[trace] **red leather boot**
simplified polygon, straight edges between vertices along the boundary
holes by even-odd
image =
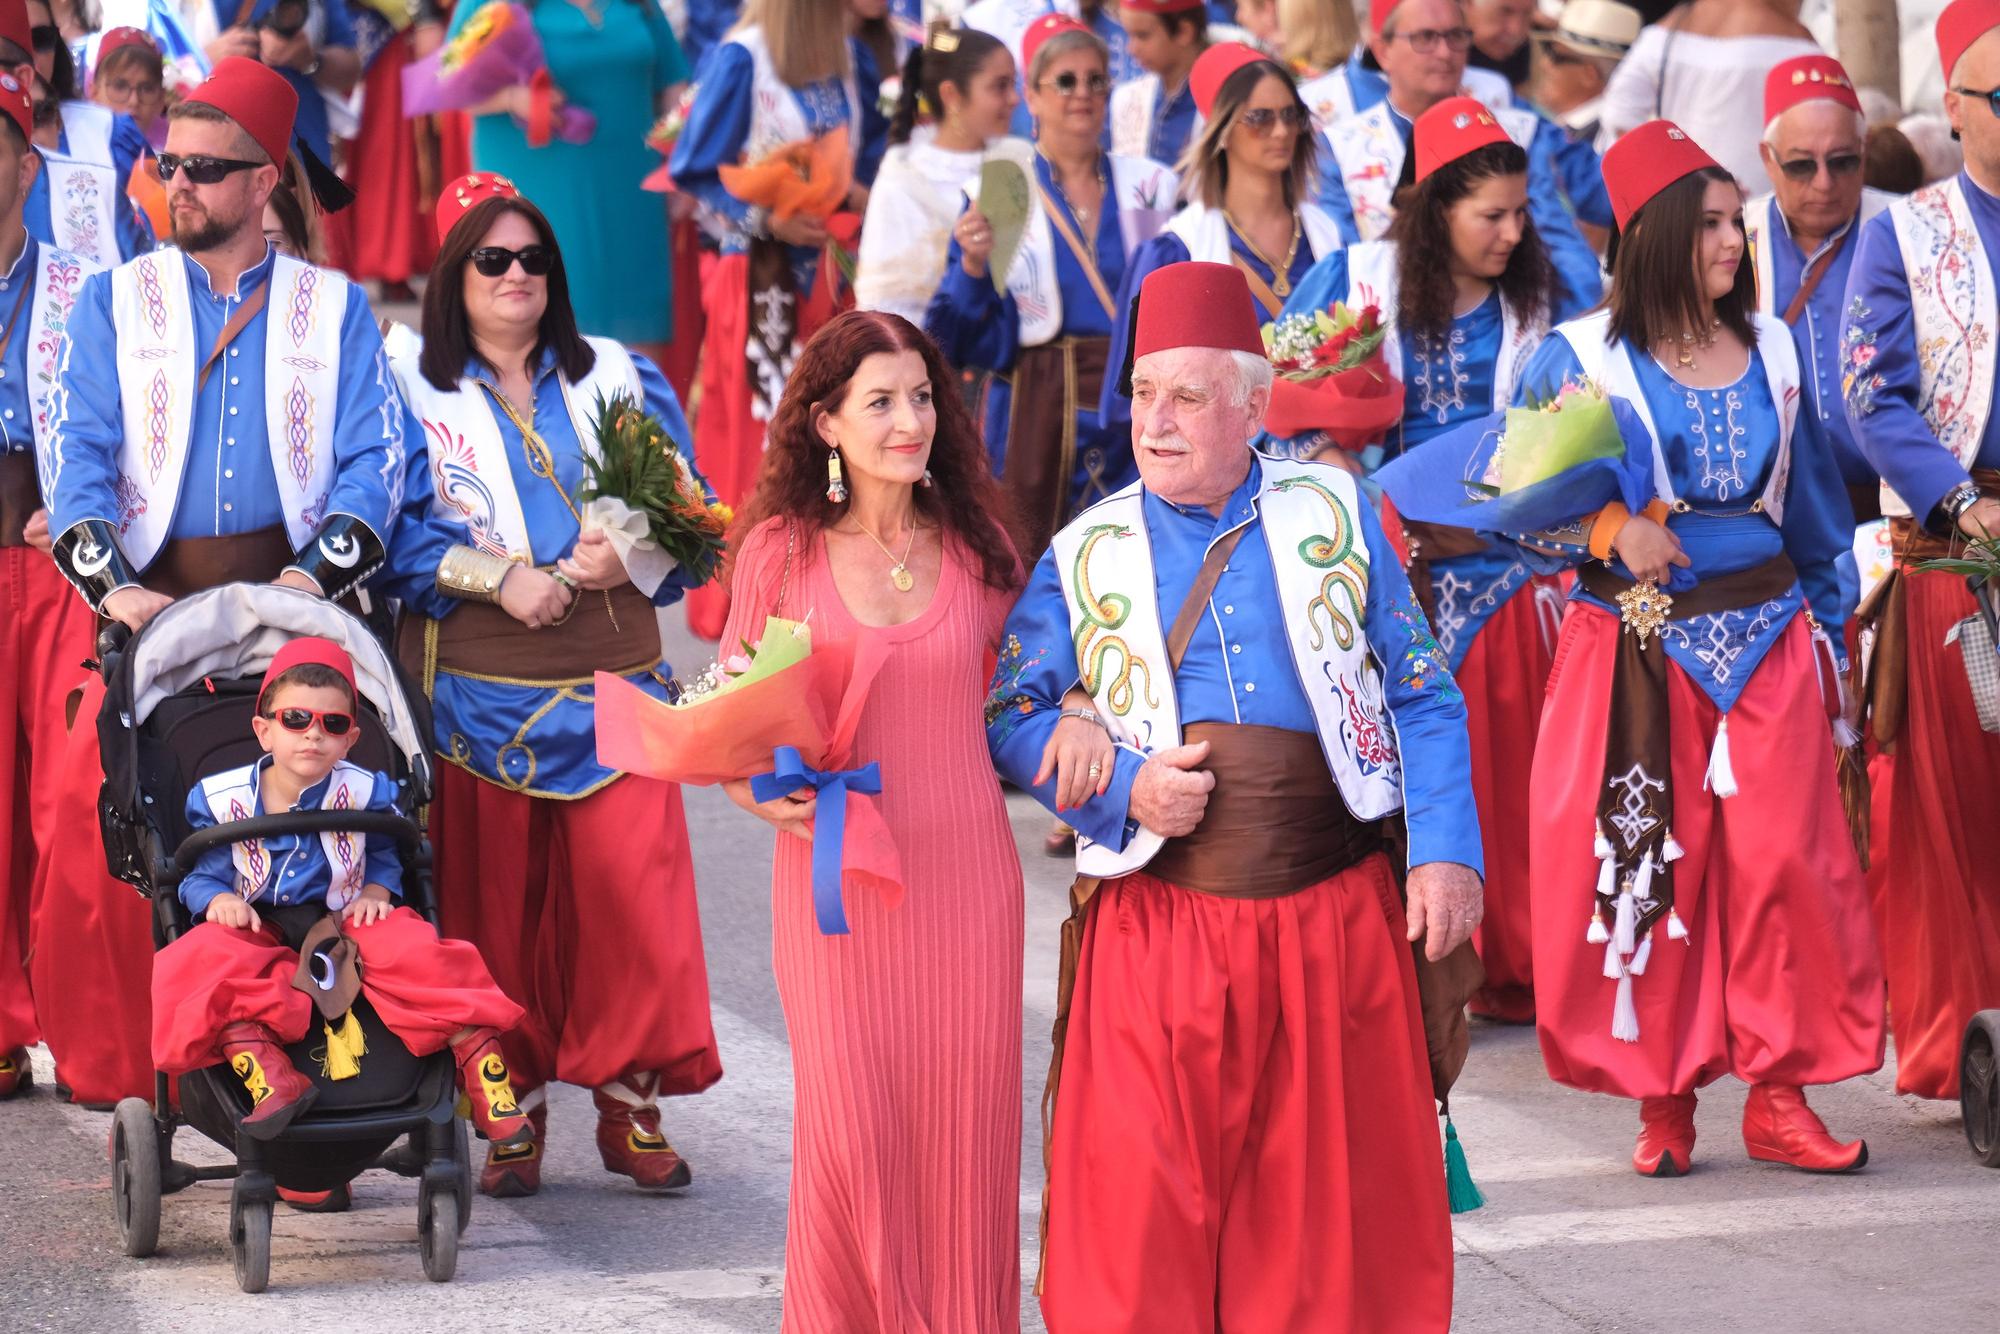
[[[0,1054],[0,1101],[10,1098],[32,1085],[32,1072],[30,1056],[25,1047],[17,1047]]]
[[[1772,1083],[1760,1083],[1752,1086],[1744,1111],[1743,1134],[1748,1155],[1755,1160],[1785,1164],[1813,1173],[1840,1173],[1858,1170],[1869,1161],[1865,1140],[1843,1144],[1832,1137],[1818,1116],[1809,1108],[1799,1087]]]
[[[654,1082],[649,1077],[639,1089],[630,1082],[617,1081],[593,1090],[593,1100],[599,1113],[597,1143],[605,1170],[630,1177],[644,1189],[677,1190],[692,1184],[691,1168],[660,1132],[660,1114],[654,1098]]]
[[[1633,1167],[1640,1175],[1663,1179],[1683,1176],[1689,1171],[1696,1134],[1694,1117],[1697,1101],[1695,1093],[1641,1099],[1640,1107],[1642,1123],[1633,1158]]]
[[[253,1099],[253,1109],[241,1121],[242,1132],[256,1139],[273,1139],[316,1100],[319,1089],[296,1069],[272,1032],[262,1024],[245,1022],[228,1025],[222,1032],[220,1046],[224,1056]]]
[[[535,1136],[527,1114],[520,1110],[496,1029],[486,1028],[473,1032],[453,1045],[459,1085],[469,1108],[468,1116],[478,1134],[497,1146],[515,1145]]]
[[[524,1198],[538,1194],[543,1140],[545,1133],[547,1114],[546,1104],[537,1099],[535,1105],[524,1112],[530,1127],[527,1136],[509,1143],[490,1144],[477,1186],[481,1193],[494,1198]],[[541,1090],[535,1090],[529,1097],[533,1098]]]

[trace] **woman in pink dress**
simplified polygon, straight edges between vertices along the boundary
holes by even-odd
[[[821,935],[814,915],[810,861],[811,795],[756,804],[746,782],[728,785],[732,798],[780,830],[773,870],[774,964],[795,1066],[794,1153],[787,1241],[784,1330],[963,1334],[1018,1330],[1023,876],[982,730],[987,671],[1022,572],[1002,528],[990,516],[1003,512],[975,427],[935,346],[903,318],[854,311],[829,322],[804,349],[773,422],[758,489],[743,514],[725,645],[757,638],[769,614],[810,620],[815,642],[861,640],[860,663],[878,662],[849,755],[829,758],[829,768],[880,763],[883,792],[877,801],[899,848],[907,895],[893,910],[868,892],[845,895],[849,935]],[[1044,764],[1076,800],[1110,771],[1110,740],[1087,717],[1067,721]]]

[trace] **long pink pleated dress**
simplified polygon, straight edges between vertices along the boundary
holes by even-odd
[[[846,895],[849,936],[822,936],[813,915],[808,844],[779,834],[773,874],[773,958],[794,1064],[795,1110],[783,1329],[801,1334],[975,1334],[1018,1330],[1023,910],[1022,872],[982,729],[987,667],[1012,597],[982,583],[975,558],[949,541],[934,598],[925,613],[905,625],[878,629],[859,625],[841,602],[819,537],[798,538],[787,581],[785,529],[777,520],[750,534],[738,559],[726,645],[758,637],[784,583],[783,615],[810,618],[815,643],[878,635],[888,648],[842,768],[878,761],[885,791],[877,800],[899,849],[908,895],[894,910],[866,891]]]

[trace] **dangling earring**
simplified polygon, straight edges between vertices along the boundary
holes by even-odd
[[[836,505],[847,500],[848,491],[843,476],[840,456],[837,449],[830,450],[828,465],[828,483],[826,493],[828,500]]]
[[[925,488],[931,488],[934,484],[934,480],[930,470],[926,468],[920,481],[920,485]]]

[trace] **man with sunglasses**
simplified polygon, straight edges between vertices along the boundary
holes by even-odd
[[[63,343],[59,388],[43,464],[57,564],[93,610],[136,631],[175,597],[234,580],[271,580],[335,599],[350,593],[381,564],[404,468],[403,409],[373,315],[360,289],[343,277],[274,252],[262,236],[262,214],[293,136],[295,96],[287,81],[258,62],[232,56],[173,109],[161,162],[178,249],[147,254],[82,284]],[[56,846],[38,886],[39,915],[34,980],[73,1002],[44,1013],[44,1035],[77,1099],[107,1101],[149,1089],[143,961],[149,947],[144,915],[130,912],[130,891],[107,879],[93,811],[100,777],[93,725],[103,686],[89,679],[59,781]]]
[[[1765,86],[1762,157],[1774,191],[1749,200],[1744,207],[1745,227],[1762,313],[1781,317],[1790,325],[1805,377],[1805,408],[1816,415],[1832,446],[1859,518],[1876,516],[1877,475],[1855,444],[1840,395],[1840,343],[1843,297],[1855,253],[1854,236],[1861,224],[1887,207],[1892,197],[1863,186],[1865,121],[1855,89],[1840,62],[1821,54],[1786,59],[1771,70]]]
[[[1962,551],[1964,542],[2000,535],[2000,418],[1994,395],[2000,376],[2000,287],[2000,0],[1956,0],[1940,14],[1935,32],[1947,87],[1945,110],[1965,149],[1963,172],[1899,200],[1862,226],[1846,291],[1841,363],[1845,401],[1855,440],[1884,481],[1880,506],[1890,518],[1898,569],[1862,610],[1876,625],[1869,683],[1873,735],[1892,755],[1882,864],[1871,869],[1889,889],[1876,902],[1900,1092],[1939,1100],[1959,1096],[1959,1038],[1973,1013],[2000,1005],[2000,823],[1992,818],[1993,794],[2000,789],[2000,738],[1983,731],[1970,675],[1981,654],[1991,663],[1979,608],[1961,575],[1921,568],[1923,561]]]

